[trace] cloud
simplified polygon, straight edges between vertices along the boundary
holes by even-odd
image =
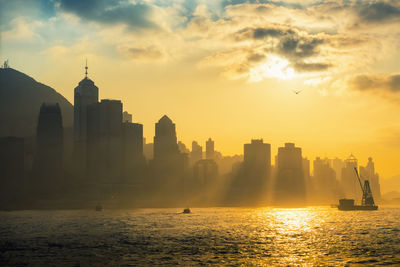
[[[122,24],[127,25],[129,29],[133,30],[142,29],[159,29],[158,25],[150,19],[154,8],[151,5],[143,3],[133,3],[128,1],[112,0],[60,0],[59,5],[61,10],[75,14],[83,20],[91,21],[106,24]]]
[[[349,86],[353,89],[362,91],[377,90],[384,90],[392,92],[400,92],[400,74],[387,74],[389,75],[383,74],[378,75],[376,74],[361,74],[363,75],[358,75],[352,78],[349,82]]]
[[[164,52],[160,49],[154,46],[149,46],[145,47],[126,47],[120,48],[121,52],[128,58],[141,61],[157,61],[165,59],[166,56]]]
[[[300,72],[312,72],[325,71],[332,67],[332,64],[328,63],[310,63],[298,62],[294,64],[294,69]]]
[[[385,22],[395,19],[400,19],[400,7],[384,2],[373,2],[375,3],[363,4],[359,6],[356,6],[356,12],[362,22],[370,23]]]

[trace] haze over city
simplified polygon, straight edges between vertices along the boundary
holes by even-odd
[[[168,2],[146,1],[140,2],[116,1],[2,1],[1,6],[1,60],[9,59],[11,66],[54,88],[73,104],[73,89],[81,78],[86,57],[89,64],[89,75],[100,89],[100,98],[122,99],[125,110],[133,114],[134,120],[150,126],[165,113],[178,124],[178,139],[189,145],[193,139],[204,142],[210,135],[216,140],[218,150],[228,155],[241,154],[242,144],[252,138],[263,138],[272,144],[272,151],[276,152],[278,146],[288,141],[301,145],[307,158],[321,156],[346,158],[352,153],[365,161],[371,155],[379,167],[382,176],[388,178],[400,173],[400,165],[396,163],[400,126],[394,115],[399,112],[399,16],[400,11],[396,1],[373,2],[317,1],[288,2],[262,1],[251,3],[244,1],[172,1]],[[144,136],[150,141],[154,133],[152,127],[144,127]],[[303,90],[295,95],[292,90]]]
[[[400,265],[400,160],[400,2],[396,0],[334,0],[328,1],[254,0],[0,0],[0,187],[0,266],[162,266],[166,265],[315,266],[351,266]]]

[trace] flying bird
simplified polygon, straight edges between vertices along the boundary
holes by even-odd
[[[292,90],[292,93],[293,91],[296,95],[302,92],[302,90]]]

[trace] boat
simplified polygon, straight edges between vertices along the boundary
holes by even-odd
[[[104,208],[100,205],[96,205],[95,210],[96,211],[102,211],[103,209]]]
[[[361,205],[355,205],[355,200],[353,199],[340,199],[339,202],[338,209],[343,211],[356,210],[377,210],[379,206],[375,205],[372,193],[368,179],[364,181],[364,186],[363,186],[356,167],[354,169],[360,185],[363,194],[362,198]]]
[[[189,208],[185,208],[182,213],[187,214],[191,213],[191,210]]]

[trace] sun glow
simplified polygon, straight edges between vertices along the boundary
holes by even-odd
[[[256,82],[261,80],[264,78],[277,78],[283,80],[289,80],[295,78],[295,73],[294,69],[290,66],[290,62],[277,56],[270,56],[266,62],[262,63],[250,71],[250,81]]]

